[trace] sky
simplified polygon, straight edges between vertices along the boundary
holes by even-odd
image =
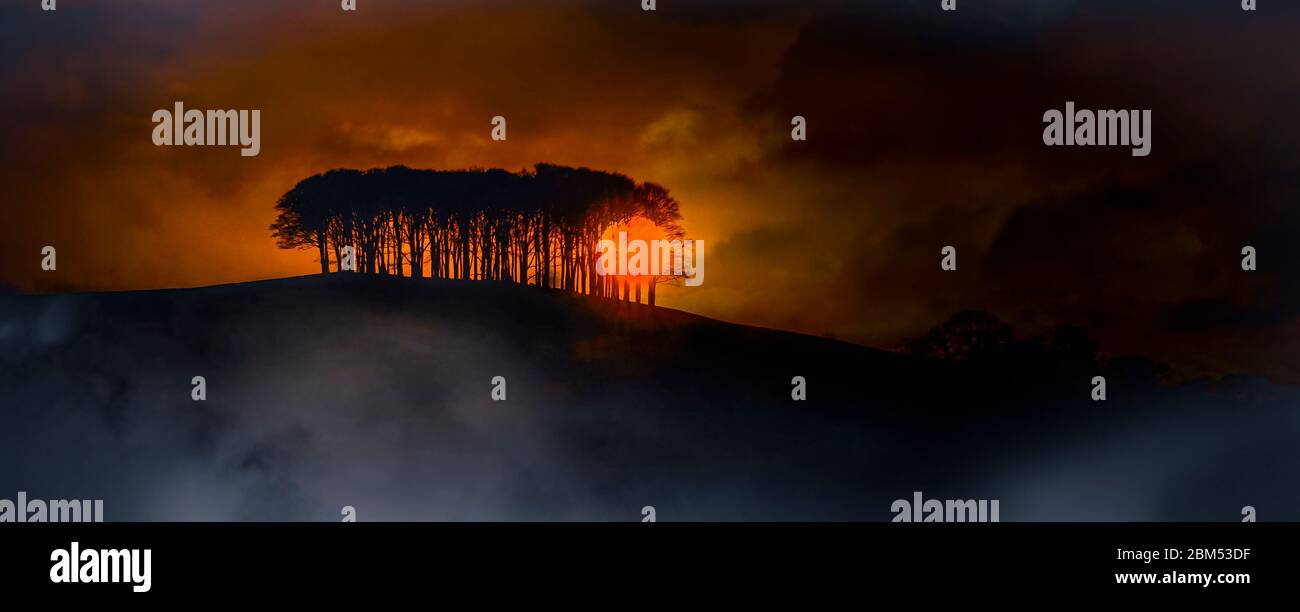
[[[305,274],[317,269],[312,251],[278,251],[268,229],[276,199],[305,176],[336,167],[525,168],[539,162],[588,166],[663,184],[681,201],[687,236],[706,242],[706,283],[662,291],[659,304],[729,321],[823,335],[888,349],[965,309],[993,311],[1024,336],[1061,323],[1086,326],[1107,355],[1138,354],[1169,363],[1183,376],[1247,373],[1300,382],[1300,270],[1297,111],[1300,107],[1300,7],[1264,0],[1257,13],[1240,12],[1237,1],[961,0],[955,14],[939,11],[938,0],[755,2],[660,0],[650,13],[637,0],[421,2],[358,0],[359,11],[345,14],[333,1],[62,0],[55,12],[41,12],[38,0],[0,0],[0,206],[0,281],[26,293],[197,286]],[[1069,101],[1090,109],[1151,109],[1153,117],[1152,155],[1134,158],[1127,147],[1045,147],[1042,114]],[[179,100],[189,108],[261,109],[261,153],[242,158],[235,147],[156,147],[151,114]],[[43,245],[58,247],[58,271],[39,269]],[[508,141],[489,139],[495,115],[508,118]],[[1241,271],[1241,247],[1257,248],[1258,270]],[[958,270],[940,270],[940,249],[958,249]],[[807,118],[807,141],[790,140],[790,119]]]

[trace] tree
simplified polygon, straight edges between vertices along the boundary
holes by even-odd
[[[685,233],[681,225],[680,203],[671,196],[666,188],[654,183],[642,183],[635,189],[635,197],[639,207],[639,213],[663,231],[663,238],[670,241],[684,239]],[[650,278],[648,282],[648,303],[653,306],[656,302],[656,288],[657,284],[675,279],[676,275],[663,274],[661,269],[661,274]]]
[[[430,277],[511,281],[604,296],[615,296],[614,281],[596,274],[597,246],[606,229],[637,217],[648,219],[669,238],[682,237],[679,204],[659,184],[637,183],[623,174],[548,164],[539,164],[518,174],[499,169],[419,170],[401,166],[365,170],[335,169],[303,179],[276,202],[277,215],[270,228],[279,248],[316,248],[325,274],[331,253],[337,262],[344,247],[354,248],[357,272],[402,275],[405,267],[412,277],[424,277],[426,255]],[[653,281],[650,286],[650,303],[655,302]]]
[[[995,316],[987,312],[971,310],[957,313],[922,337],[909,343],[907,347],[911,354],[960,362],[992,356],[1006,349],[1014,339],[1011,328]]]
[[[327,245],[331,211],[328,204],[329,177],[318,174],[301,181],[279,199],[276,205],[277,217],[270,227],[279,248],[288,249],[317,247],[322,274],[328,272],[329,259]]]

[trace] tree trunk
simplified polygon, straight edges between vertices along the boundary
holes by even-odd
[[[316,232],[317,243],[322,274],[326,274],[329,272],[328,265],[329,261],[325,234],[323,230],[321,230]]]

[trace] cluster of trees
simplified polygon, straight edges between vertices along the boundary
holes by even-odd
[[[440,278],[497,280],[553,288],[640,302],[643,284],[653,305],[655,284],[671,277],[621,278],[596,274],[597,246],[607,230],[643,218],[668,240],[683,238],[679,204],[662,185],[637,182],[623,174],[541,163],[517,173],[499,169],[421,170],[400,166],[367,170],[335,169],[301,180],[276,203],[277,217],[270,227],[280,249],[316,249],[323,274],[329,272],[331,260],[337,272],[343,270],[343,247],[353,247],[356,272]]]
[[[1096,410],[1090,395],[1094,376],[1103,375],[1111,386],[1127,389],[1129,396],[1175,380],[1172,369],[1166,364],[1139,356],[1099,354],[1097,343],[1085,328],[1070,324],[1055,325],[1027,337],[1017,337],[1012,327],[991,313],[975,310],[956,313],[923,336],[903,343],[899,348],[906,353],[929,360],[943,371],[927,374],[928,379],[943,377],[948,386],[940,392],[952,394],[940,403],[947,407],[962,406],[963,413],[997,411],[1009,414],[1018,411],[1032,411],[1044,405],[1086,405]]]
[[[1084,328],[1070,325],[1054,327],[1028,339],[1017,339],[1010,326],[991,313],[975,310],[957,312],[943,323],[934,327],[924,336],[905,342],[901,347],[903,351],[917,356],[959,363],[976,363],[1010,359],[1029,362],[1064,361],[1083,367],[1092,367],[1097,361],[1097,345]]]

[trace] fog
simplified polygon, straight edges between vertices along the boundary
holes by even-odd
[[[1300,464],[1297,389],[1246,378],[1166,386],[1114,375],[1107,402],[1091,402],[1085,372],[1077,389],[1038,390],[1026,379],[1019,399],[1003,403],[927,362],[830,340],[731,325],[679,312],[507,285],[334,275],[185,290],[0,298],[0,498],[103,499],[108,521],[337,521],[344,506],[355,507],[358,520],[637,521],[643,506],[655,506],[658,520],[890,520],[890,503],[917,490],[935,499],[1000,499],[1002,520],[1240,520],[1241,506],[1256,505],[1261,520],[1297,520],[1300,512],[1294,481]],[[790,401],[790,378],[808,378],[808,402]],[[506,377],[506,401],[491,400],[493,376]],[[205,377],[207,400],[191,399],[193,376]]]

